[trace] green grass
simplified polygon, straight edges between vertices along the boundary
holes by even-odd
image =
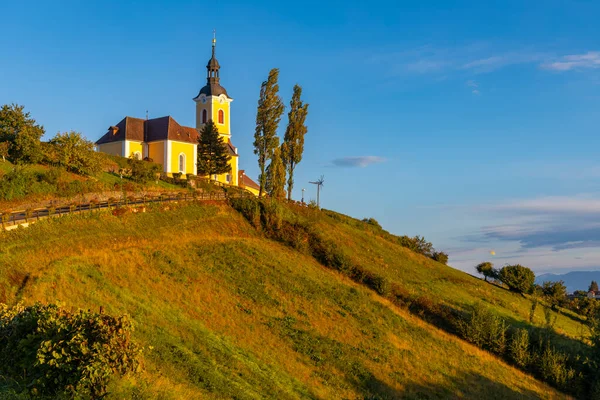
[[[171,205],[150,207],[149,212],[117,216],[99,213],[53,219],[0,235],[0,303],[63,302],[67,307],[98,309],[101,305],[109,314],[129,313],[137,326],[133,336],[143,347],[144,372],[112,382],[110,398],[195,399],[199,398],[274,399],[320,398],[436,399],[449,398],[497,399],[520,398],[565,398],[560,393],[488,354],[440,330],[335,271],[325,268],[309,255],[268,239],[228,205]],[[498,309],[515,319],[521,319],[527,304],[516,296],[400,248],[378,234],[320,213],[309,215],[328,238],[335,240],[349,257],[388,276],[411,290],[433,295],[443,286],[462,293],[439,294],[444,301],[463,307],[486,294],[490,303],[503,301]]]

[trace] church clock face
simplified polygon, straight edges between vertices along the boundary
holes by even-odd
[[[202,96],[204,97],[201,97],[201,101],[204,105],[206,102],[206,97]]]

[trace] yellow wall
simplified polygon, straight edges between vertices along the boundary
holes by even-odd
[[[212,97],[212,118],[216,125],[218,129],[219,133],[226,135],[230,135],[229,125],[230,127],[230,104],[227,100],[220,104],[218,97]],[[223,110],[224,114],[224,124],[218,124],[218,114],[219,110]]]
[[[171,141],[171,172],[180,172],[179,167],[179,157],[180,153],[184,153],[186,156],[186,163],[185,174],[194,174],[194,165],[196,161],[194,158],[194,148],[196,145],[189,143],[185,143],[181,142]]]
[[[158,142],[154,142],[148,143],[148,145],[149,157],[154,161],[152,162],[158,163],[164,166],[164,145],[165,145],[163,141],[156,141]],[[164,167],[163,170],[164,172]]]
[[[117,141],[119,142],[114,142],[102,144],[98,145],[98,150],[101,152],[112,155],[117,156],[123,156],[122,154],[122,150],[123,142],[121,141]]]
[[[139,152],[141,156],[141,160],[143,157],[143,149],[142,142],[127,141],[129,146],[129,150],[128,148],[129,154],[126,156],[129,157],[136,152]]]
[[[259,189],[256,189],[249,187],[248,188],[247,186],[243,188],[247,190],[256,196],[258,197],[259,193]]]

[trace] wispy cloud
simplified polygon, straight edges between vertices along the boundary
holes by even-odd
[[[582,54],[566,55],[560,58],[556,61],[546,62],[542,64],[542,68],[549,70],[560,71],[567,71],[575,69],[589,69],[600,68],[600,51],[589,51]]]
[[[478,90],[479,85],[476,81],[472,80],[468,80],[466,83],[467,86],[471,88],[471,90],[472,94],[476,95],[480,95],[480,93],[479,88]]]
[[[334,166],[341,167],[359,167],[363,168],[373,164],[381,163],[386,161],[386,159],[382,157],[376,156],[355,156],[351,157],[346,157],[335,159],[332,162]]]

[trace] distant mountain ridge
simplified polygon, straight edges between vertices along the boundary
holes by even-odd
[[[600,283],[600,271],[574,271],[564,274],[543,274],[536,277],[536,283],[541,284],[545,281],[556,281],[563,280],[566,286],[569,294],[577,290],[587,290],[592,280]]]

